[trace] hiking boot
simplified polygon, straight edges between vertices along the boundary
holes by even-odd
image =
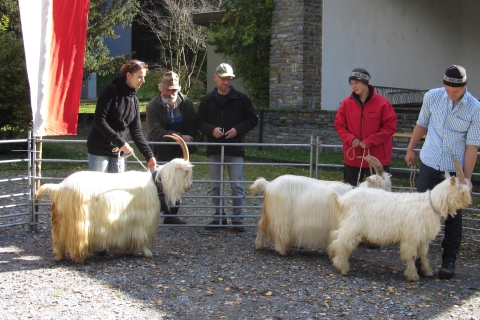
[[[234,226],[232,229],[232,231],[237,232],[244,232],[245,230],[245,228],[243,226],[243,222],[232,222],[232,226],[233,224]]]
[[[455,263],[453,262],[443,262],[442,265],[441,269],[439,271],[439,278],[442,279],[450,279],[454,276],[455,270]]]
[[[179,217],[173,216],[166,216],[165,218],[164,216],[163,224],[179,224],[183,225],[187,223],[183,221],[178,218]]]
[[[205,230],[213,230],[217,229],[222,228],[227,225],[227,219],[225,218],[223,219],[222,220],[222,225],[220,225],[220,221],[218,220],[213,220],[204,227]]]

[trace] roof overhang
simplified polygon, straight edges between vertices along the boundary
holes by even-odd
[[[211,23],[217,22],[221,22],[221,21],[224,16],[226,12],[224,11],[215,11],[213,12],[197,13],[193,13],[192,16],[192,20],[194,24],[206,27],[209,27]]]

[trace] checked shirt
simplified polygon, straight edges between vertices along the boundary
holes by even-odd
[[[425,94],[423,103],[417,123],[417,125],[427,128],[427,135],[423,146],[420,153],[420,159],[426,165],[437,170],[455,172],[455,167],[451,158],[454,157],[463,165],[465,152],[467,145],[480,145],[480,102],[466,90],[464,95],[458,104],[453,109],[453,101],[450,100],[444,88],[439,88],[431,90]]]

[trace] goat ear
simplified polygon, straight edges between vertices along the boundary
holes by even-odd
[[[452,186],[455,186],[456,182],[456,178],[457,177],[454,176],[450,177],[450,182]]]

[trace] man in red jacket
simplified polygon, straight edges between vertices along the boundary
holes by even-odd
[[[343,143],[344,167],[344,178],[345,182],[355,186],[364,179],[365,174],[369,168],[369,164],[361,159],[357,159],[357,156],[370,155],[376,157],[388,173],[391,162],[392,154],[392,136],[396,132],[397,120],[396,114],[392,106],[387,99],[375,92],[375,88],[368,84],[372,76],[364,69],[356,68],[350,73],[349,82],[353,90],[352,94],[342,101],[335,118],[334,127]]]

